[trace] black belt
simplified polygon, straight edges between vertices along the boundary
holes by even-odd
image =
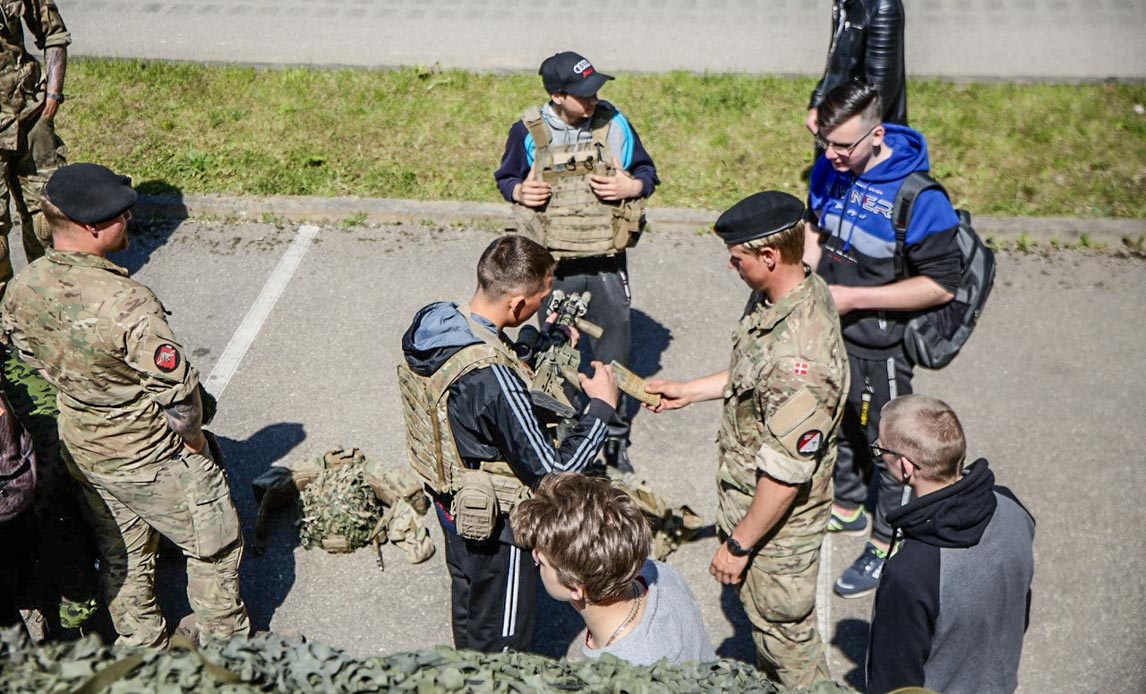
[[[610,255],[564,258],[558,261],[554,274],[558,277],[577,274],[584,274],[596,272],[613,272],[626,269],[626,255],[623,251],[614,255]]]

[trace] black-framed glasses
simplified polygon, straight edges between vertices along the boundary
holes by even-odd
[[[869,446],[871,453],[874,458],[881,458],[885,455],[892,455],[896,457],[901,457],[910,459],[904,454],[900,452],[885,448],[879,445],[881,441],[877,440],[869,444]]]
[[[850,144],[842,144],[829,141],[818,134],[813,135],[816,146],[822,149],[826,152],[830,149],[834,150],[838,153],[842,153],[850,157],[855,148],[865,139],[872,134],[880,124],[876,123],[866,133],[854,142]]]

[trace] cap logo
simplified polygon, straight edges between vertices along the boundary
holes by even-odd
[[[583,59],[573,66],[573,72],[585,78],[593,74],[594,69],[590,62],[586,59]]]

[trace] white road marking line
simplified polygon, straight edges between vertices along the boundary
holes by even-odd
[[[831,590],[832,558],[832,550],[833,538],[831,533],[826,533],[821,547],[819,568],[817,578],[817,592],[816,596],[817,610],[817,628],[825,644],[829,674],[833,671],[832,667],[831,634],[829,630],[831,626],[831,606],[832,594]]]
[[[221,397],[236,370],[257,336],[261,328],[297,269],[319,231],[318,226],[304,225],[299,228],[297,236],[280,260],[228,344],[219,360],[204,383],[204,387],[217,398]]]

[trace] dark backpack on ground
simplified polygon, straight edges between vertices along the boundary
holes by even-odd
[[[37,466],[30,435],[19,422],[5,398],[0,395],[0,406],[4,411],[0,416],[0,522],[11,520],[29,507],[33,499],[37,481]]]
[[[979,318],[992,288],[996,270],[995,256],[973,229],[969,211],[956,210],[960,220],[956,236],[962,261],[961,277],[953,300],[946,304],[917,312],[907,323],[904,338],[905,352],[914,363],[930,369],[941,369],[952,360],[969,338]],[[896,235],[895,270],[898,279],[908,278],[905,255],[906,236],[915,200],[926,190],[936,189],[948,196],[943,186],[925,173],[913,172],[903,182],[894,201],[892,220]]]

